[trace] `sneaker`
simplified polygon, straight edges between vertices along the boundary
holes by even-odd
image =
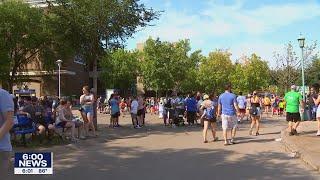
[[[318,130],[316,136],[320,136],[320,130]]]
[[[230,144],[236,144],[236,141],[233,139],[231,139],[230,142]]]
[[[87,138],[84,136],[80,136],[79,139],[84,140]]]
[[[136,127],[137,129],[141,129],[141,126],[137,125]]]

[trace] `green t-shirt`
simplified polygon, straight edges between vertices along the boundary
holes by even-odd
[[[299,93],[294,91],[291,91],[287,93],[286,94],[284,98],[286,102],[286,112],[293,113],[298,113],[299,111],[299,106],[300,102],[302,99],[301,93],[300,95]]]

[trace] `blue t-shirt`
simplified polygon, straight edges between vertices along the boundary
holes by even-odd
[[[14,110],[14,105],[12,96],[6,91],[0,88],[0,129],[5,122],[4,112],[5,113],[11,111],[13,112]],[[12,148],[10,140],[10,134],[8,133],[7,132],[1,140],[0,138],[0,151],[12,151]]]
[[[197,112],[197,102],[195,98],[193,97],[189,98],[187,98],[186,103],[185,101],[187,111],[190,112]]]
[[[114,114],[120,112],[119,104],[118,100],[117,100],[113,98],[113,99],[110,100],[111,112],[111,114]]]
[[[219,97],[218,102],[221,106],[222,110],[222,114],[225,115],[233,116],[236,115],[236,111],[234,105],[234,103],[237,103],[236,99],[236,95],[232,93],[228,92],[226,92],[222,94]]]

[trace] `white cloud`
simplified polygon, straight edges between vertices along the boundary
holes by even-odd
[[[230,51],[232,52],[232,58],[233,60],[237,60],[240,57],[245,56],[249,56],[254,53],[255,53],[261,57],[262,57],[262,59],[268,62],[270,66],[274,66],[273,67],[276,65],[274,61],[272,61],[274,53],[275,52],[282,52],[285,46],[286,45],[273,43],[267,42],[261,42],[257,41],[255,42],[248,42],[237,44],[234,46],[230,47]]]
[[[154,38],[158,37],[162,40],[171,41],[176,41],[180,39],[190,39],[194,49],[204,49],[204,47],[213,46],[209,49],[224,48],[230,47],[218,47],[219,43],[215,43],[215,39],[225,39],[231,42],[230,49],[234,56],[241,56],[243,53],[248,54],[255,52],[266,59],[272,58],[273,52],[279,49],[283,44],[276,44],[275,43],[259,41],[263,36],[276,31],[283,27],[299,22],[320,16],[320,4],[313,2],[289,3],[285,4],[269,5],[248,9],[244,8],[243,0],[237,0],[233,5],[222,5],[215,2],[217,1],[209,1],[205,8],[196,13],[191,13],[185,10],[179,10],[170,8],[172,5],[170,0],[165,2],[166,11],[161,15],[160,20],[155,22],[155,26],[149,27],[137,34],[135,40],[137,42],[144,42],[150,36]],[[246,41],[252,41],[252,39],[258,39],[258,41],[248,43],[244,43],[233,46],[236,43],[232,40],[241,37],[246,36],[251,37]]]

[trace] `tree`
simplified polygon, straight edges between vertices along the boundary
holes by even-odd
[[[121,47],[124,41],[133,35],[139,28],[148,26],[151,21],[158,18],[160,12],[157,12],[152,9],[147,8],[137,0],[58,0],[55,2],[58,6],[49,5],[49,12],[57,15],[62,20],[61,25],[66,31],[65,36],[71,43],[76,52],[83,55],[88,64],[92,64],[93,70],[93,85],[95,90],[97,90],[97,71],[98,61],[106,54],[106,50]]]
[[[148,88],[157,91],[165,91],[169,90],[180,91],[183,89],[181,87],[185,85],[184,81],[188,76],[187,72],[192,68],[196,68],[196,59],[191,59],[188,55],[190,48],[191,50],[189,40],[181,40],[177,43],[163,42],[158,39],[154,40],[150,38],[146,41],[143,53],[142,73],[144,85]]]
[[[216,50],[216,51],[209,53],[209,57],[204,59],[203,60],[200,65],[199,69],[198,80],[201,86],[203,86],[205,91],[208,92],[214,91],[214,92],[218,93],[222,92],[225,84],[231,81],[231,74],[234,68],[234,67],[230,58],[231,54],[230,52],[220,50]]]
[[[101,62],[102,72],[102,80],[106,85],[107,88],[127,90],[132,87],[132,85],[136,83],[137,78],[139,70],[140,70],[139,53],[136,51],[132,52],[122,49],[118,49],[103,58]]]
[[[18,72],[25,71],[26,69],[26,65],[36,60],[39,61],[42,67],[48,69],[52,68],[56,59],[56,56],[59,51],[65,47],[63,41],[60,41],[59,36],[56,32],[51,23],[54,21],[54,17],[51,16],[44,13],[42,9],[30,7],[29,5],[20,1],[5,1],[0,4],[0,36],[2,39],[0,42],[0,49],[1,69],[0,77],[7,89],[11,92],[13,84],[19,81]]]
[[[319,72],[320,66],[320,58],[314,58],[312,62],[311,62],[306,69],[305,73],[306,77],[306,85],[310,85],[309,86],[316,83],[319,83],[320,79],[320,70]]]
[[[249,59],[249,63],[245,66],[244,71],[244,77],[246,81],[246,90],[250,91],[259,90],[260,90],[269,86],[270,82],[270,73],[269,68],[267,62],[262,60],[261,57],[257,56],[256,54],[252,54],[250,58]]]
[[[188,68],[186,71],[185,78],[183,79],[182,80],[179,88],[182,92],[199,91],[203,89],[203,88],[197,78],[199,71],[199,64],[206,58],[202,55],[200,50],[198,50],[190,54],[188,63],[191,63],[185,66],[189,67]]]
[[[302,59],[298,58],[297,54],[294,50],[293,46],[291,42],[290,42],[286,45],[285,49],[285,53],[281,54],[282,53],[275,53],[274,58],[277,63],[274,69],[272,69],[271,74],[273,80],[276,81],[276,85],[280,87],[280,91],[283,92],[287,91],[291,85],[292,84],[302,84],[301,81],[301,60]],[[314,42],[310,45],[305,47],[304,56],[305,65],[306,65],[310,64],[310,60],[314,57],[315,53],[315,49],[318,43]]]

